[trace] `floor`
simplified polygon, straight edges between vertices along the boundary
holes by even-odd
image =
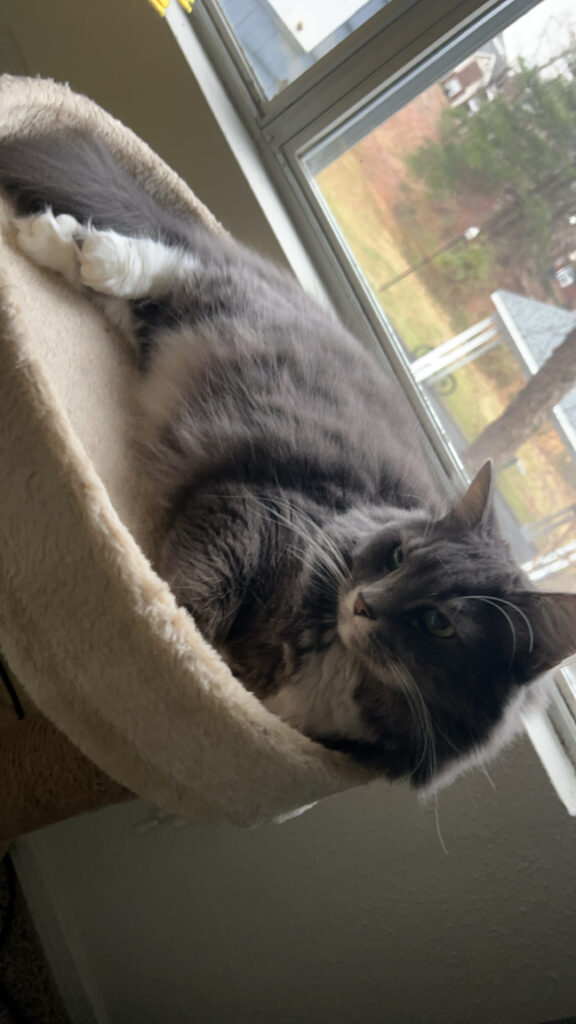
[[[9,854],[5,854],[0,863],[0,1024],[71,1024],[57,992],[13,869]]]
[[[71,1024],[56,989],[23,896],[12,866],[7,845],[0,842],[0,1024]],[[11,726],[15,712],[12,702],[4,686],[0,682],[0,729]]]

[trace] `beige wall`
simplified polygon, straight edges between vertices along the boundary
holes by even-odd
[[[439,798],[439,818],[447,855],[439,842],[433,808],[422,809],[411,792],[386,785],[333,798],[294,822],[259,830],[159,828],[141,836],[132,830],[148,814],[141,804],[115,808],[46,830],[35,837],[34,848],[64,925],[73,935],[72,952],[80,956],[108,1014],[95,1019],[110,1024],[486,1024],[539,1024],[576,1014],[576,938],[575,824],[560,806],[527,744],[515,749],[491,771],[495,791],[482,774],[463,782]],[[76,1024],[91,1024],[85,1013],[79,1013]]]
[[[233,154],[215,122],[165,22],[146,0],[0,0],[0,60],[4,53],[7,64],[2,70],[22,71],[67,82],[75,89],[91,97],[144,138],[171,166],[178,171],[229,230],[279,260],[282,255],[261,216],[260,208],[238,169]],[[1,28],[10,30],[10,46],[5,33],[2,47]],[[21,52],[21,63],[18,67],[16,48]]]
[[[50,944],[61,924],[77,969],[93,983],[94,1019],[115,1024],[289,1024],[535,1024],[576,1014],[576,891],[575,874],[576,824],[558,803],[528,743],[522,743],[493,769],[494,790],[482,774],[464,781],[440,798],[439,817],[448,855],[438,839],[433,808],[422,809],[409,791],[384,785],[338,797],[288,825],[244,833],[226,829],[161,830],[137,837],[131,827],[146,814],[139,803],[77,820],[39,833],[21,852],[39,857],[44,885],[55,901],[51,911],[36,884],[30,889]],[[175,167],[230,229],[270,252],[278,252],[261,213],[166,27],[143,0],[0,0],[0,25],[10,26],[14,39],[0,48],[6,60],[18,61],[18,46],[29,71],[67,81],[100,102],[138,132]],[[86,1024],[88,1016],[77,1010],[77,1024]],[[64,964],[62,974],[72,985],[71,970]]]

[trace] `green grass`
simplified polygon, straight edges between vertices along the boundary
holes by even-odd
[[[333,165],[319,175],[318,181],[326,201],[358,265],[384,311],[400,333],[408,352],[424,345],[433,346],[452,336],[454,331],[450,314],[438,304],[416,274],[380,293],[380,287],[405,270],[410,265],[403,253],[401,240],[393,213],[381,205],[370,190],[362,187],[360,166],[350,162],[342,163],[340,158],[335,174]]]

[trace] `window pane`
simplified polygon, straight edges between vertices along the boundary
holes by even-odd
[[[402,345],[414,375],[439,416],[465,466],[472,472],[490,454],[497,464],[499,508],[519,556],[536,580],[576,591],[576,355],[576,27],[576,6],[572,0],[545,0],[524,17],[449,67],[423,92],[388,119],[378,118],[383,102],[350,121],[304,158],[319,194],[358,267]]]
[[[378,11],[385,7],[391,0],[305,0],[219,0],[219,6],[229,23],[266,96],[272,98]]]

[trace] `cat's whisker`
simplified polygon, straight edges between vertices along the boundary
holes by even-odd
[[[529,648],[528,646],[529,653],[532,653],[534,648],[534,630],[528,617],[520,607],[515,603],[499,597],[495,597],[491,595],[491,599],[498,602],[504,604],[512,608],[521,616],[525,623],[529,634]]]
[[[488,600],[496,604],[503,604],[515,610],[525,622],[529,636],[529,653],[533,653],[534,643],[534,631],[531,623],[528,617],[522,609],[515,603],[503,598],[490,594],[492,595],[466,595],[467,597]]]
[[[430,778],[435,778],[437,767],[437,762],[434,729],[431,716],[423,696],[416,682],[406,666],[401,663],[394,663],[394,669],[410,708],[416,718],[423,741],[423,750],[419,760],[412,770],[413,775],[425,761],[427,755]],[[438,793],[435,789],[433,796],[435,825],[439,842],[445,855],[449,854],[443,835],[440,824]],[[415,700],[416,695],[420,700]]]
[[[310,569],[319,577],[323,571],[325,575],[330,577],[334,585],[338,588],[345,577],[341,569],[333,560],[330,555],[315,538],[311,536],[304,530],[294,524],[285,521],[285,526],[303,539],[305,545],[302,554],[302,561],[307,563]],[[314,560],[310,560],[310,553],[316,556]]]
[[[326,564],[317,554],[317,557],[310,567],[315,577],[315,591],[320,594],[323,594],[330,599],[334,599],[340,587],[342,580],[341,576],[335,574],[331,566]],[[285,550],[299,558],[302,564],[307,563],[306,555],[302,551],[287,545]]]
[[[493,791],[496,791],[496,785],[493,780],[485,764],[480,761],[478,764],[479,769],[486,778]]]
[[[330,550],[326,550],[318,539],[300,525],[292,521],[288,516],[284,515],[271,503],[274,499],[268,499],[269,503],[260,497],[256,498],[268,512],[274,516],[276,520],[291,530],[304,541],[305,547],[313,549],[324,568],[331,571],[334,579],[339,585],[345,577],[344,568],[334,558]],[[321,528],[310,519],[316,531],[320,534]],[[299,509],[295,514],[301,514]],[[322,540],[326,539],[322,533]]]
[[[326,531],[322,531],[322,540],[324,544],[326,544],[337,562],[341,567],[344,573],[348,574],[348,568],[344,557],[341,551],[336,544],[333,539]],[[298,513],[305,521],[309,522],[311,526],[317,530],[322,529],[315,522],[311,516],[303,510],[299,509]]]
[[[438,792],[434,791],[434,811],[436,831],[440,844],[445,855],[448,856],[449,852],[443,836],[440,824],[439,809],[439,803]]]
[[[291,511],[310,525],[313,530],[321,534],[322,544],[325,545],[333,557],[336,564],[346,573],[347,569],[346,563],[341,551],[338,548],[331,537],[322,529],[306,511],[291,503],[285,494],[282,499],[289,511]]]
[[[500,600],[496,598],[488,597],[484,595],[463,595],[458,600],[477,600],[487,604],[493,607],[501,613],[507,621],[512,635],[512,651],[509,664],[512,666],[516,654],[517,646],[517,636],[515,627],[509,614],[500,605]],[[503,601],[506,604],[511,604],[511,602]]]
[[[431,533],[431,528],[433,528],[434,523],[429,519],[424,522],[424,530],[422,536],[422,544],[427,544],[428,538]]]
[[[293,553],[301,556],[302,562],[306,561],[306,551],[312,549],[317,556],[318,562],[312,567],[319,571],[320,567],[331,574],[334,584],[338,587],[349,574],[349,568],[342,554],[331,537],[328,536],[309,514],[295,504],[290,502],[286,495],[279,497],[255,494],[231,494],[227,492],[226,497],[243,501],[257,502],[263,509],[255,513],[266,520],[272,515],[276,520],[289,529],[305,543],[303,551],[292,548]],[[277,508],[277,503],[281,501],[287,510],[310,524],[314,533],[306,531],[302,525],[295,522]],[[206,494],[205,497],[218,498],[223,495],[216,494]]]
[[[414,718],[423,741],[423,750],[419,760],[412,770],[413,775],[428,757],[428,768],[433,777],[436,771],[436,754],[433,728],[428,708],[421,692],[415,680],[404,663],[395,660],[391,665]]]
[[[436,721],[434,723],[434,727],[435,731],[455,753],[459,756],[464,756],[464,751],[457,746],[450,737],[445,734]]]

